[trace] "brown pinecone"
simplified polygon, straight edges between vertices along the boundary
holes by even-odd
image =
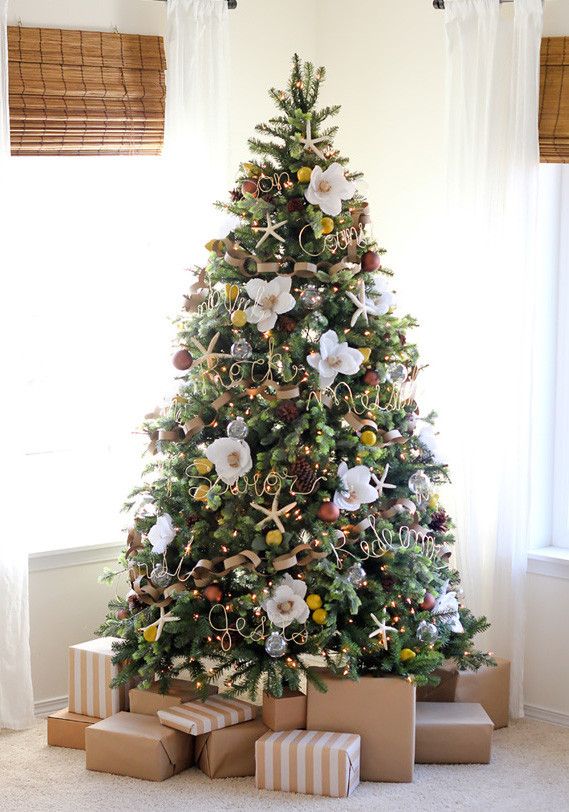
[[[294,479],[293,486],[294,490],[303,493],[307,493],[311,491],[316,481],[317,477],[316,472],[312,466],[311,462],[308,458],[299,456],[294,463],[290,463],[287,471],[288,475]]]
[[[398,332],[397,335],[402,346],[406,344],[406,337],[404,333],[400,332]]]
[[[244,195],[243,194],[239,188],[236,188],[232,190],[231,189],[230,194],[231,199],[233,202],[237,202],[243,199]]]
[[[386,591],[390,591],[394,588],[396,581],[395,577],[388,573],[381,573],[380,579],[382,586]]]
[[[136,612],[145,607],[145,604],[139,599],[137,595],[130,595],[128,598],[128,607],[130,612],[132,613]]]
[[[275,410],[276,417],[286,423],[290,423],[298,417],[299,413],[298,408],[294,402],[290,400],[284,400],[279,402]]]
[[[264,201],[269,204],[272,204],[274,200],[274,195],[273,195],[266,193],[261,195],[260,199]]]
[[[188,527],[192,527],[195,523],[199,521],[200,517],[196,514],[189,514],[186,518],[186,523]]]
[[[447,524],[449,517],[443,509],[439,509],[433,514],[429,523],[429,528],[436,532],[445,532],[449,529]]]
[[[302,198],[298,197],[297,198],[293,198],[287,201],[286,207],[288,213],[292,213],[296,212],[301,211],[304,205]]]
[[[294,319],[288,316],[284,315],[279,317],[277,324],[277,329],[281,332],[292,333],[296,327],[297,323]]]

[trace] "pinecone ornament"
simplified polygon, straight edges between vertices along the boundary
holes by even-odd
[[[317,478],[316,472],[312,466],[311,462],[308,458],[299,456],[294,463],[289,464],[287,474],[294,480],[293,485],[293,490],[302,493],[311,493]]]
[[[382,586],[386,591],[391,591],[394,587],[396,583],[396,579],[392,574],[386,573],[381,573],[380,579]]]
[[[449,517],[443,509],[439,509],[433,514],[429,523],[429,528],[435,532],[445,532],[449,529],[447,524]]]
[[[232,202],[237,202],[243,199],[244,196],[240,189],[236,188],[230,191],[230,195]]]
[[[302,210],[304,205],[302,198],[296,197],[298,198],[293,198],[287,201],[287,213],[294,213]]]
[[[190,514],[186,516],[186,522],[187,526],[191,528],[195,523],[199,521],[200,518],[198,514]]]
[[[275,410],[276,417],[286,423],[290,423],[298,417],[299,413],[299,409],[293,401],[289,400],[284,400],[279,402]]]
[[[277,327],[278,331],[288,333],[292,333],[297,325],[296,320],[288,316],[284,315],[280,316],[277,322]]]

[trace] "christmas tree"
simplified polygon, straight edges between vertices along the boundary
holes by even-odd
[[[144,426],[150,437],[151,462],[126,506],[135,516],[121,564],[133,587],[124,599],[114,600],[99,633],[123,638],[116,648],[116,661],[126,662],[117,682],[139,674],[147,684],[157,675],[164,684],[184,670],[207,693],[209,682],[222,680],[229,693],[254,695],[261,686],[278,697],[285,686],[296,689],[303,674],[315,682],[314,656],[342,677],[395,674],[425,685],[446,656],[465,668],[476,668],[491,659],[473,647],[473,636],[488,626],[460,603],[459,574],[449,567],[453,527],[435,492],[448,476],[433,447],[433,414],[420,418],[414,392],[420,368],[417,347],[406,338],[414,319],[396,314],[389,272],[381,263],[383,251],[371,236],[369,206],[356,187],[360,175],[346,169],[348,162],[332,145],[338,128],[329,124],[340,107],[316,107],[325,72],[295,58],[287,91],[269,91],[279,111],[249,142],[252,158],[241,166],[236,189],[222,207],[234,220],[227,238],[210,242],[207,266],[194,269],[196,276],[178,321],[174,364],[180,372],[178,393],[168,406],[150,416]]]

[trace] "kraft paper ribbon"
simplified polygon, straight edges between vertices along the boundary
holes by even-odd
[[[206,586],[215,578],[225,576],[238,567],[242,566],[247,569],[254,570],[261,564],[261,559],[255,552],[246,549],[235,555],[227,557],[219,557],[211,560],[207,559],[203,559],[199,560],[190,573],[194,580],[196,587],[200,588]],[[221,570],[218,566],[223,563]]]
[[[405,498],[399,498],[387,508],[381,510],[381,516],[385,518],[391,518],[397,514],[402,512],[406,512],[412,515],[416,512],[417,507],[415,503],[409,499]]]
[[[140,601],[148,605],[154,605],[160,607],[166,607],[172,602],[177,593],[186,590],[184,583],[178,582],[164,589],[153,587],[148,578],[146,584],[142,585],[142,580],[147,575],[141,574],[131,582],[132,588],[136,593]]]
[[[349,255],[352,248],[352,241],[348,246],[348,259],[342,259],[334,263],[324,260],[318,263],[297,261],[292,257],[286,256],[277,262],[262,262],[254,255],[234,246],[229,240],[225,238],[224,243],[225,251],[219,249],[215,252],[229,264],[248,278],[252,278],[262,274],[273,273],[285,277],[297,276],[301,278],[310,278],[316,275],[319,269],[327,269],[329,275],[333,276],[343,269],[348,267],[348,263],[357,262],[357,242],[353,240],[355,247],[355,259]],[[255,264],[255,271],[250,273],[244,268],[248,259]],[[282,265],[293,263],[293,270],[289,272],[281,271]]]
[[[184,310],[190,313],[194,313],[198,311],[199,305],[203,302],[206,297],[202,291],[207,290],[207,285],[205,279],[205,269],[201,269],[197,280],[189,286],[189,295],[184,295]]]
[[[324,551],[322,552],[317,552],[307,544],[299,544],[293,548],[290,552],[284,554],[274,559],[272,565],[275,571],[281,571],[296,566],[304,567],[315,560],[320,560],[327,557],[328,553]],[[306,553],[299,558],[299,553]]]
[[[138,550],[143,548],[142,535],[134,528],[129,528],[127,538],[127,542],[128,548],[126,552],[126,558],[127,558],[136,554]]]

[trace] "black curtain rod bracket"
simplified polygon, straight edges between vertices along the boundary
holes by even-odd
[[[445,6],[445,4],[444,0],[433,0],[433,7],[438,10],[444,10]],[[499,0],[500,3],[507,2],[514,2],[514,0]]]

